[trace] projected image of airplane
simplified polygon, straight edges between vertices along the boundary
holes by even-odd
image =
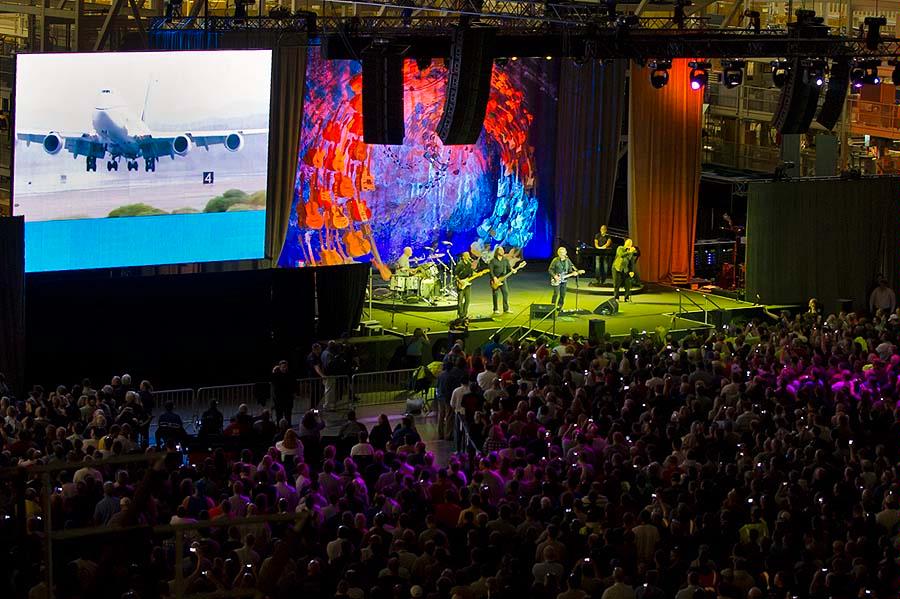
[[[250,129],[226,131],[198,131],[167,133],[152,132],[144,121],[146,102],[139,119],[111,89],[101,89],[92,117],[93,132],[80,132],[64,133],[52,130],[47,133],[29,132],[17,133],[17,139],[29,146],[33,143],[40,144],[47,154],[56,155],[64,149],[75,157],[85,156],[87,171],[97,171],[97,160],[107,160],[107,171],[117,171],[120,159],[125,159],[128,171],[139,171],[139,158],[143,158],[145,171],[154,172],[159,158],[167,156],[174,160],[176,156],[183,157],[195,148],[203,148],[209,151],[210,146],[221,145],[230,152],[238,152],[244,147],[244,136],[268,133],[268,129]]]

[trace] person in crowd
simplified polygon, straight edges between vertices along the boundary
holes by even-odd
[[[879,309],[888,315],[893,314],[897,307],[895,292],[888,285],[888,281],[884,278],[879,278],[878,285],[871,293],[869,299],[870,314],[875,314]]]
[[[271,386],[276,418],[277,422],[285,418],[290,424],[292,416],[295,394],[297,385],[296,376],[290,371],[288,360],[280,360],[273,368],[271,376]]]
[[[124,379],[90,394],[63,386],[1,400],[0,468],[26,474],[21,484],[0,485],[0,520],[8,531],[23,531],[15,547],[30,559],[9,560],[0,587],[8,597],[42,593],[44,526],[60,532],[105,525],[132,536],[54,546],[55,596],[171,597],[180,566],[185,592],[224,591],[275,597],[316,596],[474,598],[692,598],[776,599],[833,597],[884,599],[900,595],[900,554],[896,541],[900,519],[900,322],[888,312],[830,314],[811,320],[803,310],[673,339],[636,335],[623,341],[571,339],[562,352],[542,342],[514,341],[486,357],[482,348],[457,349],[443,374],[461,369],[457,398],[463,446],[447,455],[430,453],[411,417],[403,417],[394,431],[384,415],[368,436],[360,429],[350,447],[311,410],[302,417],[299,434],[286,425],[264,442],[236,450],[200,445],[186,459],[171,436],[158,448],[143,448],[127,421],[141,399],[117,391]],[[185,554],[178,562],[167,536],[143,533],[167,523],[205,525],[186,531]],[[496,377],[486,391],[476,381],[490,364]],[[262,414],[248,408],[234,423],[258,421]]]

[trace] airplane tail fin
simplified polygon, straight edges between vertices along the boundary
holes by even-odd
[[[145,94],[145,99],[142,108],[140,117],[141,121],[145,121],[145,117],[148,104],[149,100],[150,92],[153,80],[152,81],[152,77],[148,82],[147,87]]]

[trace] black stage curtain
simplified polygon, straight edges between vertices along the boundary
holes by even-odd
[[[579,65],[568,59],[562,63],[558,98],[555,204],[555,224],[557,237],[568,242],[592,240],[600,225],[608,222],[611,211],[616,179],[620,133],[626,101],[625,87],[627,60],[592,61]]]
[[[770,183],[751,183],[748,190],[747,298],[765,303],[804,303],[815,296],[829,313],[838,310],[837,299],[852,299],[855,309],[867,308],[867,292],[878,275],[884,275],[896,290],[898,282],[898,253],[900,249],[900,178],[875,178],[859,180],[808,180]]]
[[[292,47],[278,47],[273,53],[271,106],[269,148],[266,229],[266,258],[270,259],[273,267],[277,265],[286,237],[295,187],[303,110],[307,53],[306,46]]]
[[[320,338],[337,337],[356,328],[359,324],[365,300],[365,295],[371,268],[369,264],[348,264],[337,266],[315,268],[318,306],[318,334]]]
[[[25,314],[24,255],[24,216],[16,217],[0,218],[0,371],[6,375],[8,384],[15,393],[20,394],[24,391],[25,361]]]

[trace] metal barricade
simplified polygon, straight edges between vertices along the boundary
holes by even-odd
[[[413,397],[420,397],[428,400],[433,394],[434,387],[433,382],[425,389],[417,389],[413,376],[415,369],[398,370],[356,374],[352,378],[351,384],[355,405],[360,406],[380,405],[403,402]]]
[[[154,412],[154,416],[158,416],[164,409],[165,405],[169,402],[174,403],[174,411],[184,418],[192,415],[195,405],[195,394],[194,389],[178,389],[153,391],[153,396],[155,407]]]
[[[351,386],[350,377],[343,375],[339,376],[314,377],[298,379],[293,412],[295,416],[303,414],[307,409],[319,408],[326,404],[330,407],[337,408],[347,406],[351,398],[350,390]]]
[[[240,404],[247,404],[251,407],[251,411],[255,411],[253,406],[256,396],[254,391],[258,385],[268,385],[268,383],[248,383],[242,384],[199,388],[197,391],[193,419],[197,418],[207,409],[212,400],[217,400],[219,409],[226,419],[237,413]]]

